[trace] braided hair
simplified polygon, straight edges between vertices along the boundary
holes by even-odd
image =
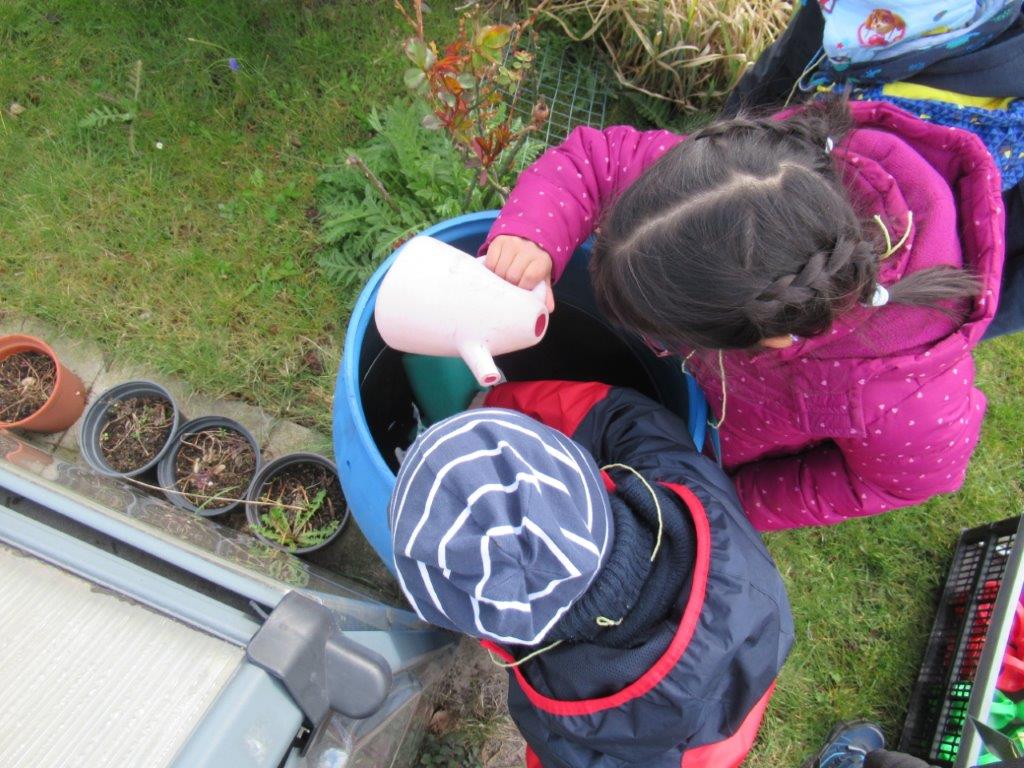
[[[742,117],[711,124],[674,148],[621,195],[600,225],[591,262],[592,281],[601,308],[619,323],[671,345],[721,349],[754,347],[765,339],[792,334],[805,337],[825,332],[838,316],[858,303],[868,302],[876,290],[881,252],[877,230],[861,224],[825,144],[839,141],[852,125],[846,102],[836,99],[812,104],[785,120]],[[942,267],[917,271],[888,288],[891,302],[935,307],[948,313],[978,291],[977,281],[964,270]]]

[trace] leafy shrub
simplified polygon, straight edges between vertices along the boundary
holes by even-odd
[[[345,290],[355,289],[368,277],[379,261],[409,237],[435,223],[460,214],[501,205],[519,170],[544,148],[536,134],[549,115],[545,103],[537,101],[527,119],[515,111],[519,85],[530,70],[533,55],[522,49],[519,41],[532,19],[517,25],[484,24],[478,11],[462,16],[455,39],[443,45],[424,38],[422,0],[412,0],[411,10],[396,2],[414,34],[402,46],[409,65],[403,79],[413,95],[413,102],[398,101],[382,112],[374,110],[367,120],[373,135],[364,146],[344,151],[338,161],[319,178],[318,195],[323,251],[318,259],[327,276]]]
[[[485,190],[476,185],[476,171],[466,166],[462,157],[443,133],[423,129],[422,121],[429,111],[423,104],[398,101],[381,112],[374,110],[366,121],[374,134],[364,146],[344,151],[338,162],[321,175],[318,187],[318,206],[321,217],[321,240],[327,246],[318,259],[328,277],[343,287],[354,289],[366,279],[380,260],[407,238],[436,222],[480,207]]]
[[[476,738],[459,738],[463,735],[457,732],[447,734],[443,736],[427,733],[420,753],[419,768],[482,768],[479,752],[479,745]]]
[[[405,73],[405,83],[431,110],[423,125],[434,130],[443,130],[471,167],[479,169],[477,185],[490,187],[502,197],[508,191],[501,183],[524,143],[548,120],[549,110],[542,98],[533,105],[527,121],[516,115],[517,100],[522,92],[519,87],[531,72],[534,56],[522,46],[524,33],[533,23],[533,17],[515,25],[484,23],[479,7],[461,16],[456,39],[443,46],[425,39],[422,18],[422,0],[412,0],[416,18],[399,3],[395,3],[407,19],[414,35],[405,42],[404,51],[411,66]]]
[[[267,539],[273,541],[290,550],[315,546],[326,542],[340,525],[340,520],[334,519],[322,527],[313,527],[314,518],[323,505],[327,492],[321,489],[312,499],[298,507],[286,507],[280,500],[260,499],[263,503],[272,505],[267,512],[261,513],[259,524],[251,525],[252,530]]]

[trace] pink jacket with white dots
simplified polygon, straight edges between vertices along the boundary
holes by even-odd
[[[959,488],[978,438],[986,401],[975,385],[971,353],[995,312],[1003,260],[1004,219],[998,171],[981,141],[972,134],[923,122],[890,105],[864,102],[851,104],[857,127],[835,150],[853,202],[866,221],[880,215],[894,243],[904,244],[882,264],[881,281],[887,285],[914,271],[937,265],[965,266],[977,275],[985,288],[962,324],[929,309],[891,305],[876,309],[856,307],[827,332],[783,350],[727,352],[724,356],[727,408],[721,432],[724,462],[733,475],[748,517],[761,531],[825,524],[914,504]],[[683,138],[663,131],[645,132],[622,126],[604,130],[576,129],[562,146],[550,150],[522,175],[487,240],[505,233],[530,239],[552,255],[556,280],[575,248],[591,234],[605,208],[648,167]],[[699,353],[688,364],[707,395],[714,415],[722,415],[722,386],[716,353]]]

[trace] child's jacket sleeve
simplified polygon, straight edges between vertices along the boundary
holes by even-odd
[[[733,477],[747,516],[758,530],[769,531],[805,526],[835,524],[852,517],[866,516],[921,503],[939,494],[957,491],[964,481],[968,463],[978,441],[985,408],[985,396],[973,386],[973,363],[968,356],[940,375],[919,383],[913,378],[871,381],[865,392],[864,408],[867,415],[865,434],[821,444],[797,455],[761,460],[739,467]]]
[[[627,126],[614,126],[603,131],[586,127],[576,128],[562,145],[548,150],[521,175],[480,250],[484,253],[492,240],[499,235],[512,235],[533,241],[553,258],[553,278],[557,280],[577,247],[587,239],[597,226],[602,212],[613,200],[669,149],[681,141],[682,137],[666,131],[640,131]]]

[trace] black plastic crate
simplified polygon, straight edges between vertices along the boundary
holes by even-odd
[[[1013,551],[1020,518],[1013,518],[965,531],[960,536],[941,598],[921,669],[910,700],[907,717],[899,745],[900,749],[942,768],[953,768],[961,744],[971,696],[999,592]]]

